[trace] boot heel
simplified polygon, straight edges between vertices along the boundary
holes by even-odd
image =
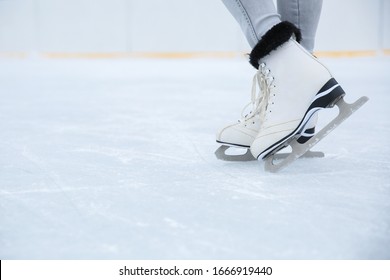
[[[331,78],[319,91],[316,95],[315,100],[310,107],[313,108],[332,108],[345,94],[345,92],[334,78]]]
[[[336,84],[339,85],[333,89],[329,94],[329,100],[330,100],[329,104],[327,108],[331,108],[335,106],[335,105],[339,100],[345,96],[345,92],[340,85]],[[335,81],[334,78],[333,80]]]

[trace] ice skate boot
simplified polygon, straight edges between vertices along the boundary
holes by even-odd
[[[298,42],[301,37],[300,32],[295,26],[288,22],[281,22],[268,31],[250,53],[250,62],[257,69],[262,80],[273,81],[264,85],[261,89],[263,93],[262,101],[259,105],[260,119],[261,126],[250,148],[253,156],[258,159],[262,159],[273,154],[283,148],[289,145],[291,141],[296,140],[306,129],[310,120],[317,111],[325,108],[332,107],[342,99],[345,93],[326,67],[322,64],[311,54],[304,49]]]
[[[228,126],[219,131],[216,136],[216,142],[222,144],[215,152],[216,158],[227,161],[246,161],[257,160],[251,153],[249,149],[259,131],[261,123],[260,118],[259,105],[262,100],[262,96],[261,91],[257,93],[257,87],[261,88],[266,81],[262,80],[262,79],[258,72],[253,79],[251,98],[251,102],[242,109],[241,118],[238,122]],[[297,140],[301,143],[305,143],[314,135],[315,127],[317,120],[317,114],[310,121],[307,126],[308,128],[301,133],[301,137]],[[308,151],[305,155],[305,157],[322,157],[325,155],[321,152],[314,152]],[[232,147],[242,149],[238,154],[226,154],[227,150]],[[250,105],[253,109],[247,114],[244,113]],[[288,154],[278,154],[278,157],[284,157]]]
[[[257,93],[257,86],[260,85],[259,75],[256,73],[253,80],[251,95],[251,102],[245,106],[241,113],[241,119],[237,122],[226,127],[217,132],[216,138],[216,142],[223,145],[216,150],[215,154],[218,159],[230,161],[246,161],[255,160],[249,149],[259,130],[260,126],[259,114],[258,109],[260,108],[259,104],[261,103],[262,99],[261,91]],[[229,155],[224,152],[230,147],[242,148],[246,153],[243,154]],[[246,113],[247,109],[250,105],[252,110],[248,113]]]

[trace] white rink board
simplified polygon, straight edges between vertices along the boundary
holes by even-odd
[[[249,52],[249,47],[237,23],[224,6],[221,0],[62,0],[0,0],[0,52],[81,52],[85,53],[108,52],[200,52],[205,51],[218,52],[222,51],[241,52]],[[325,0],[323,4],[323,10],[318,30],[316,51],[374,51],[380,49],[390,49],[390,2],[385,0]]]

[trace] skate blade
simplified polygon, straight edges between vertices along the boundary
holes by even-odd
[[[339,113],[337,117],[336,117],[324,127],[314,136],[304,144],[300,144],[294,139],[290,144],[292,151],[283,161],[276,162],[277,158],[276,159],[277,154],[271,154],[265,158],[265,163],[264,167],[265,171],[274,173],[279,171],[289,165],[304,154],[326,136],[349,117],[369,100],[367,96],[363,96],[353,103],[351,104],[345,102],[344,98],[342,98],[335,104],[339,109]]]
[[[226,151],[232,146],[222,145],[215,151],[215,156],[216,154],[217,159],[225,161],[252,161],[257,159],[255,158],[254,158],[249,149],[246,149],[246,153],[245,154],[233,155],[226,154]]]
[[[225,161],[233,161],[231,162],[237,161],[235,162],[253,161],[257,160],[251,153],[249,149],[247,149],[245,154],[233,155],[226,154],[226,151],[232,146],[221,145],[215,152],[217,159]],[[308,151],[301,157],[314,158],[319,158],[324,157],[324,153],[323,152],[315,151]],[[291,154],[287,153],[279,153],[274,155],[274,159],[276,160],[280,160],[285,159]]]

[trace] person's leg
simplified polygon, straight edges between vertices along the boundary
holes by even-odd
[[[280,24],[280,16],[276,11],[274,4],[272,0],[222,0],[225,5],[239,24],[250,45],[253,49],[270,29],[276,25]],[[249,148],[253,142],[259,130],[262,123],[259,113],[254,107],[257,107],[262,98],[261,91],[259,95],[256,94],[256,83],[260,87],[261,82],[255,77],[253,84],[251,103],[253,108],[252,111],[244,115],[239,122],[225,127],[217,133],[216,140],[220,144],[240,147]],[[301,143],[307,141],[314,133],[314,127],[316,123],[316,117],[313,117],[308,127],[300,139]],[[270,46],[265,46],[268,50]]]
[[[322,4],[323,0],[277,0],[277,9],[283,21],[288,21],[292,23],[296,26],[301,30],[302,36],[301,45],[305,48],[310,52],[313,52],[317,28],[321,12]]]
[[[253,48],[267,31],[280,22],[280,16],[277,12],[273,0],[221,0],[239,24],[251,48]]]

